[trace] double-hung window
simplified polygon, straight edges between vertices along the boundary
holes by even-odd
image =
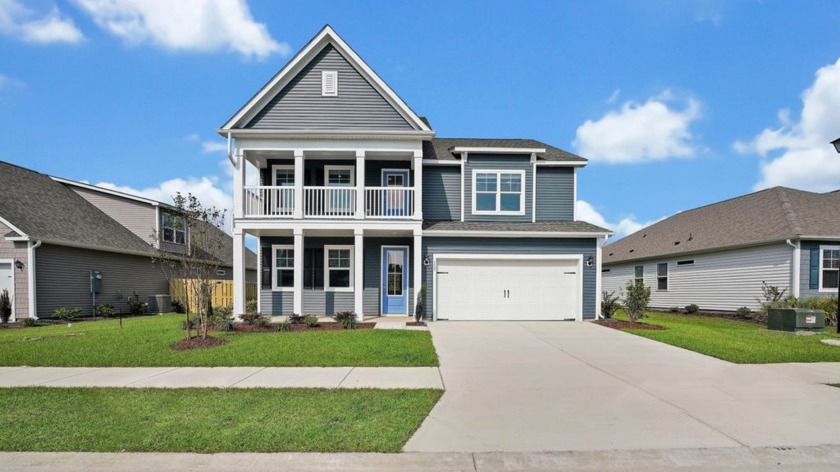
[[[354,250],[353,246],[334,246],[326,245],[324,247],[325,255],[324,259],[325,269],[325,290],[332,290],[337,291],[348,290],[352,290],[353,286],[354,256]]]
[[[272,288],[275,290],[291,290],[294,286],[294,250],[292,245],[272,245],[272,269],[273,275]]]
[[[521,215],[525,213],[525,198],[524,193],[525,171],[478,170],[473,170],[473,213],[478,215],[485,214],[500,214]]]
[[[644,266],[642,265],[638,265],[634,267],[634,281],[636,285],[643,284],[644,280]]]
[[[355,209],[355,189],[351,187],[355,186],[355,170],[353,166],[324,166],[325,178],[326,187],[342,187],[328,189],[329,195],[327,198],[327,211],[331,213],[335,213],[343,215],[352,214]]]
[[[668,263],[658,263],[657,266],[657,291],[668,291]]]
[[[273,197],[276,202],[274,206],[276,210],[286,213],[294,211],[294,197],[295,175],[295,170],[293,165],[274,165],[272,168],[272,186],[277,187],[281,187]]]
[[[840,246],[820,246],[820,291],[836,291],[840,280]]]
[[[163,241],[178,244],[186,244],[186,227],[185,218],[165,213],[163,215]]]

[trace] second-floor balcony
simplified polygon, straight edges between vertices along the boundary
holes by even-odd
[[[245,186],[244,191],[244,218],[313,218],[384,219],[415,219],[416,196],[414,187],[374,187],[304,186],[299,203],[295,187],[269,186]]]

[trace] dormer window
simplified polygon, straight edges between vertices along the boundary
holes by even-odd
[[[322,96],[338,96],[338,71],[322,71]]]

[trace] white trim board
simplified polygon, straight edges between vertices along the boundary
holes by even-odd
[[[12,309],[10,321],[17,321],[16,304],[17,297],[16,296],[16,276],[15,272],[16,270],[15,263],[15,259],[0,259],[0,263],[9,263],[10,267],[11,277],[11,287],[9,295],[11,300],[12,307],[10,308]]]
[[[479,154],[531,154],[536,153],[538,154],[547,152],[545,148],[526,148],[504,147],[457,147],[457,146],[452,149],[452,153],[460,153],[465,152]]]
[[[161,202],[138,196],[114,190],[104,188],[67,179],[53,176],[50,176],[51,179],[60,183],[85,189],[115,196],[131,200],[148,204],[154,206],[158,206],[162,204]]]

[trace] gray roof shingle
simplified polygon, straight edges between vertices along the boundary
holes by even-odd
[[[453,153],[452,149],[456,147],[493,147],[516,148],[545,148],[547,152],[537,154],[537,160],[549,161],[588,162],[585,158],[576,155],[555,147],[533,139],[490,139],[468,138],[435,138],[430,141],[423,141],[423,154],[425,159],[452,160],[459,160],[460,156]]]
[[[603,251],[605,264],[623,262],[684,253],[699,252],[722,248],[778,241],[805,236],[840,236],[840,192],[816,193],[781,187],[776,187],[682,212],[656,223],[606,246]]]
[[[551,221],[530,223],[502,222],[471,222],[449,221],[439,221],[425,220],[422,229],[430,231],[498,231],[503,232],[507,231],[548,232],[581,233],[590,233],[594,235],[613,234],[609,230],[581,221]]]

